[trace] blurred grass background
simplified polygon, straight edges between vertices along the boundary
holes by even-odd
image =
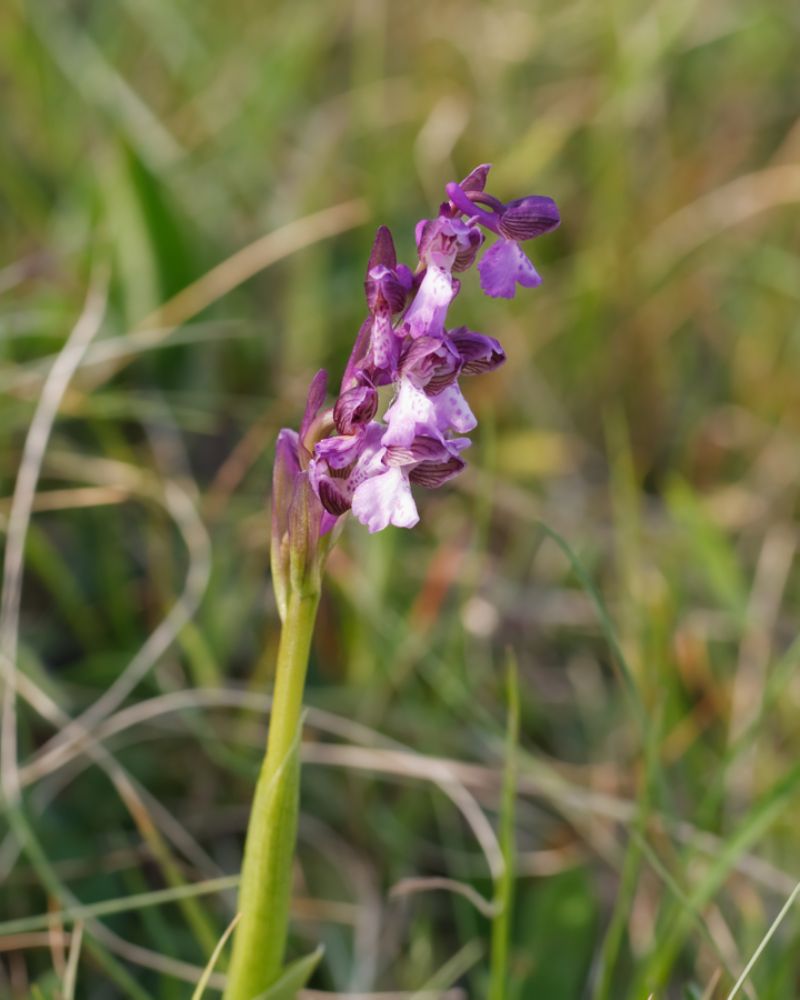
[[[797,54],[800,8],[786,0],[457,2],[182,0],[9,0],[0,9],[0,531],[10,540],[11,495],[44,379],[85,305],[97,332],[68,387],[47,445],[27,536],[19,638],[18,754],[23,807],[7,802],[0,852],[0,996],[186,998],[234,910],[231,889],[133,909],[131,895],[204,883],[236,871],[263,734],[278,624],[268,577],[267,491],[276,429],[298,423],[309,376],[323,364],[338,378],[364,310],[360,281],[375,226],[388,222],[407,261],[417,219],[436,210],[445,183],[490,160],[495,195],[551,194],[562,208],[563,228],[531,247],[545,285],[509,304],[486,301],[469,274],[454,317],[503,340],[507,367],[467,389],[480,420],[468,472],[451,487],[420,497],[420,529],[371,537],[352,524],[332,560],[311,669],[294,946],[324,940],[327,954],[308,995],[485,996],[489,923],[463,894],[442,890],[389,895],[403,878],[445,877],[491,895],[486,856],[447,790],[473,798],[495,822],[503,768],[505,649],[515,650],[522,686],[516,883],[509,999],[677,1000],[725,998],[800,876],[798,473],[800,465],[800,71]],[[739,995],[766,1000],[800,997],[800,923],[791,910]],[[69,745],[67,725],[122,677],[132,684],[88,722],[102,744]],[[101,919],[18,922],[77,901],[117,906]],[[276,242],[256,242],[284,225],[306,219]],[[450,761],[445,789],[431,757]],[[5,621],[4,653],[18,626]]]

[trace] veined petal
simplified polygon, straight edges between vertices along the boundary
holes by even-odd
[[[466,464],[458,455],[452,455],[440,462],[422,462],[410,470],[409,477],[410,482],[424,486],[431,489],[439,487],[462,471]]]
[[[383,529],[390,524],[400,527],[412,527],[418,523],[419,517],[411,492],[409,483],[401,468],[396,467],[366,480],[357,487],[353,495],[352,508],[354,516],[373,533]]]
[[[340,516],[350,509],[351,503],[351,498],[345,481],[325,475],[319,478],[315,485],[315,490],[323,507],[326,511],[335,516]]]
[[[506,356],[501,344],[494,338],[474,332],[465,327],[460,327],[454,330],[449,331],[448,338],[460,357],[462,362],[461,373],[466,374],[479,374],[493,369],[505,362]]]
[[[514,298],[517,283],[525,287],[537,287],[542,280],[531,262],[516,242],[501,238],[484,253],[478,264],[481,287],[489,297]]]
[[[386,447],[384,461],[387,466],[405,466],[418,464],[422,462],[439,462],[448,459],[458,448],[452,450],[449,446],[450,442],[446,442],[441,438],[428,435],[420,434],[408,446],[390,445]]]
[[[339,433],[343,435],[350,435],[355,433],[359,427],[371,421],[377,411],[378,403],[378,393],[371,385],[363,385],[352,388],[341,394],[334,407],[333,416],[334,422]]]
[[[499,221],[500,234],[511,240],[522,241],[532,239],[551,231],[560,225],[560,216],[558,208],[554,200],[545,196],[534,195],[509,202],[504,208]]]
[[[455,272],[464,271],[471,267],[484,241],[484,234],[476,227],[471,227],[468,232],[468,241],[466,246],[462,246],[457,253],[453,262],[452,269]]]

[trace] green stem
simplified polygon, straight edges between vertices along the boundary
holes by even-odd
[[[501,799],[499,841],[504,861],[504,870],[495,887],[494,900],[496,913],[492,921],[489,986],[488,1000],[506,1000],[509,994],[509,950],[511,935],[511,924],[515,882],[515,821],[517,782],[517,755],[520,725],[520,704],[517,661],[510,649],[507,658],[507,697],[506,754]]]
[[[240,921],[235,933],[232,958],[224,1000],[254,1000],[277,979],[281,971],[288,929],[292,866],[296,834],[299,784],[299,745],[304,684],[319,594],[290,593],[280,640],[267,749],[257,784],[246,839],[239,900]]]

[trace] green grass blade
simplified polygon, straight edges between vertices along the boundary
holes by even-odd
[[[255,1000],[295,1000],[298,990],[305,986],[319,963],[324,952],[324,948],[320,946],[313,952],[287,966],[277,981],[266,991],[258,996]]]
[[[496,885],[494,899],[496,913],[492,920],[491,939],[489,1000],[503,1000],[507,997],[509,974],[508,963],[515,878],[515,809],[517,778],[517,750],[520,732],[520,699],[517,661],[510,649],[507,655],[507,701],[506,748],[500,814],[499,842],[504,862],[503,872]]]

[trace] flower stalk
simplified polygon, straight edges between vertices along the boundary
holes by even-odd
[[[289,596],[279,645],[275,685],[267,748],[257,784],[247,833],[239,899],[240,922],[235,934],[233,953],[224,1000],[254,1000],[273,984],[281,972],[288,929],[293,856],[297,824],[299,789],[299,747],[302,719],[302,700],[309,654],[319,598],[319,593],[293,593]]]

